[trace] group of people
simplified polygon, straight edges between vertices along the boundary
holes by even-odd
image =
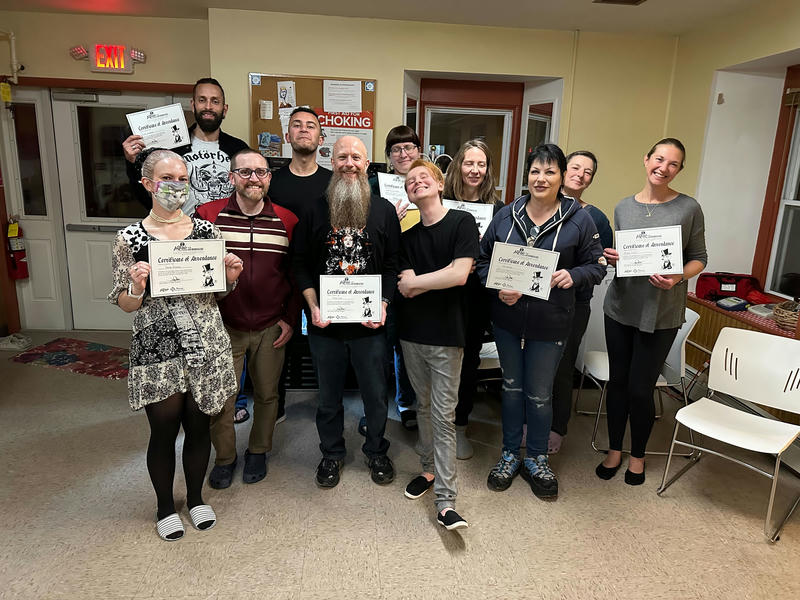
[[[248,484],[265,478],[280,401],[285,349],[298,326],[302,306],[308,323],[308,341],[319,386],[316,422],[322,456],[314,477],[321,488],[337,486],[345,457],[343,394],[348,363],[355,371],[365,412],[358,429],[365,437],[362,449],[372,481],[383,486],[396,478],[386,437],[387,397],[392,392],[404,427],[418,430],[421,471],[405,487],[405,496],[415,500],[433,488],[438,522],[449,530],[468,526],[457,510],[457,460],[473,455],[465,432],[474,399],[481,346],[488,335],[494,336],[502,370],[502,453],[486,480],[490,490],[505,491],[520,472],[538,498],[556,498],[559,484],[548,457],[560,449],[571,409],[573,364],[588,320],[592,290],[618,258],[607,217],[581,198],[597,172],[597,158],[588,150],[565,155],[555,144],[533,148],[526,158],[527,192],[506,206],[496,196],[491,153],[482,139],[465,142],[444,174],[423,156],[414,130],[402,125],[388,132],[385,151],[391,169],[403,178],[412,212],[381,197],[379,184],[366,173],[370,162],[363,141],[347,135],[334,142],[331,172],[315,163],[323,133],[317,116],[309,106],[293,109],[286,137],[292,148],[292,162],[272,173],[264,156],[219,129],[227,108],[220,83],[207,77],[196,83],[192,103],[196,121],[189,145],[174,150],[146,149],[137,135],[123,141],[131,180],[150,209],[148,216],[118,232],[113,251],[113,287],[108,299],[134,315],[128,387],[131,409],[145,409],[151,428],[146,464],[157,496],[157,531],[164,540],[180,539],[186,531],[174,505],[175,443],[181,424],[185,432],[183,460],[190,520],[198,530],[214,526],[217,516],[201,496],[212,443],[217,455],[208,483],[219,490],[231,485],[237,462],[234,413],[244,362],[254,387],[253,419],[241,477]],[[644,482],[644,454],[653,419],[652,388],[685,312],[686,280],[701,272],[706,262],[702,211],[695,200],[668,187],[683,165],[686,151],[678,140],[667,138],[654,145],[644,159],[647,181],[642,191],[619,202],[614,219],[616,229],[682,226],[684,275],[614,278],[603,307],[611,371],[608,398],[610,452],[596,470],[598,478],[611,479],[622,463],[622,437],[630,421],[632,444],[625,481],[633,486]],[[225,239],[225,292],[152,297],[149,279],[148,244],[154,240]],[[485,288],[495,241],[558,252],[548,300]],[[319,304],[321,275],[380,275],[382,296],[379,308],[361,324],[324,321]],[[442,199],[491,204],[494,216],[481,237],[472,213],[443,206]],[[229,195],[211,199],[196,170],[227,172]]]

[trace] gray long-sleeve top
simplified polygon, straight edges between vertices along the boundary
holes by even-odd
[[[688,289],[686,281],[667,290],[658,288],[649,283],[648,276],[615,278],[609,288],[604,301],[604,313],[621,324],[635,327],[641,331],[650,333],[656,330],[680,327],[683,323]],[[647,205],[638,202],[631,196],[624,198],[617,206],[614,213],[615,231],[681,225],[683,252],[683,265],[694,259],[707,265],[707,255],[704,232],[704,217],[699,202],[684,194],[678,194],[677,198],[661,204]]]

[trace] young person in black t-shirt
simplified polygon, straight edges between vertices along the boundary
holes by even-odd
[[[438,522],[449,530],[467,526],[467,522],[454,510],[457,491],[456,466],[456,437],[454,421],[465,341],[465,313],[463,288],[479,252],[479,234],[474,218],[468,212],[446,209],[440,201],[445,178],[436,166],[426,161],[418,160],[411,164],[406,180],[406,190],[410,199],[420,210],[420,222],[402,234],[400,269],[398,289],[403,298],[398,298],[399,333],[409,377],[416,393],[418,406],[419,447],[421,451],[422,473],[407,485],[405,495],[413,500],[434,486]]]
[[[289,210],[301,220],[309,209],[324,196],[332,175],[331,171],[317,164],[317,152],[324,139],[317,114],[306,105],[294,109],[290,115],[289,126],[286,137],[292,148],[292,162],[273,173],[269,189],[269,197],[272,203]],[[279,383],[278,413],[276,423],[282,422],[286,417],[285,409],[286,383],[290,361],[288,357],[284,364]],[[293,336],[287,348],[287,357],[293,354],[301,336]]]

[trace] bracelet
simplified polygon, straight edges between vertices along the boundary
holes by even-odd
[[[144,289],[141,293],[137,295],[132,293],[132,282],[129,282],[127,289],[127,295],[132,298],[137,299],[142,299],[145,293]]]

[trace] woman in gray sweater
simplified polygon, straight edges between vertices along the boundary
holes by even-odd
[[[609,450],[607,457],[596,469],[597,477],[611,479],[620,467],[622,443],[628,420],[631,428],[631,453],[624,481],[630,485],[639,485],[645,482],[644,463],[645,448],[654,422],[653,389],[669,350],[684,319],[687,293],[687,280],[699,274],[705,267],[707,260],[702,209],[695,199],[671,189],[669,184],[684,166],[685,150],[681,141],[667,137],[654,145],[643,160],[647,179],[644,187],[637,195],[624,198],[614,210],[615,231],[680,225],[682,232],[684,272],[680,275],[661,275],[615,278],[608,290],[604,304],[606,343],[609,356],[610,376],[607,395]],[[619,255],[614,248],[605,248],[604,255],[610,264],[615,266]]]

